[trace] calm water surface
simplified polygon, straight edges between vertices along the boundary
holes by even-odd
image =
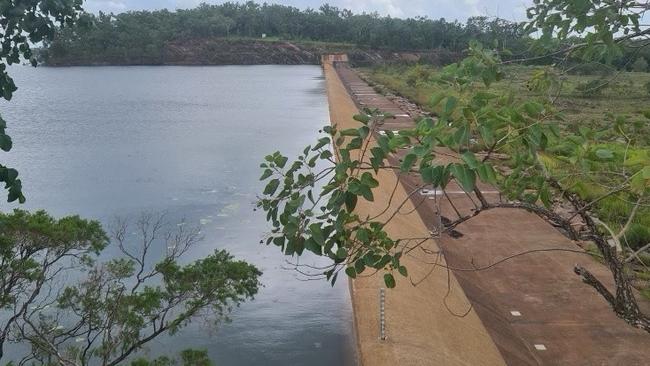
[[[265,154],[278,150],[294,156],[316,138],[318,128],[327,123],[329,117],[321,68],[313,66],[228,66],[224,67],[174,67],[14,68],[12,72],[19,89],[11,103],[1,103],[0,107],[14,141],[14,149],[1,159],[19,169],[28,201],[22,208],[33,209],[43,208],[55,215],[77,214],[107,222],[116,215],[133,216],[145,211],[167,212],[171,220],[182,220],[201,226],[205,239],[190,255],[196,258],[222,248],[258,266],[264,273],[262,280],[265,286],[256,298],[235,311],[232,323],[222,325],[216,331],[197,323],[174,337],[158,340],[145,351],[151,354],[172,353],[188,347],[208,349],[217,365],[354,365],[351,308],[345,280],[332,289],[326,282],[300,282],[294,272],[283,269],[284,258],[276,249],[258,244],[267,227],[261,214],[252,211],[256,193],[260,191],[259,164]],[[1,203],[0,209],[7,210],[18,206]]]

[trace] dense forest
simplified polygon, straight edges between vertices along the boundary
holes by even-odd
[[[426,57],[421,60],[444,64],[454,62],[472,40],[509,52],[501,55],[504,59],[531,57],[550,50],[534,50],[534,37],[529,37],[523,23],[516,23],[488,17],[471,17],[465,22],[421,17],[402,19],[371,13],[358,14],[326,4],[317,9],[302,10],[288,5],[247,2],[228,2],[216,5],[202,4],[192,9],[144,11],[133,11],[117,14],[84,14],[76,25],[59,28],[53,40],[46,43],[40,54],[41,59],[50,65],[147,64],[200,64],[317,63],[319,54],[341,51],[365,56],[369,50],[389,55],[393,51],[434,53],[436,57]],[[650,62],[650,50],[631,46],[609,63],[619,69],[644,69]],[[571,55],[581,67],[574,72],[599,72],[601,65],[586,65],[580,61],[581,55]],[[536,64],[550,64],[560,61],[549,57],[532,57]],[[570,37],[564,41],[566,47],[585,40]]]
[[[180,10],[135,11],[118,14],[88,14],[80,25],[60,29],[52,42],[48,43],[43,55],[45,61],[62,60],[77,61],[81,63],[118,63],[153,64],[164,63],[166,49],[170,43],[187,43],[191,41],[220,38],[237,39],[261,39],[264,34],[267,41],[284,40],[295,42],[324,42],[370,49],[399,50],[420,50],[443,49],[453,51],[463,51],[470,40],[475,39],[487,44],[497,44],[516,50],[525,48],[524,30],[520,24],[483,17],[470,18],[465,23],[423,17],[399,19],[372,13],[355,14],[326,4],[317,9],[302,10],[294,7],[275,4],[260,4],[250,1],[245,3],[229,2],[217,5],[202,4],[194,9]]]

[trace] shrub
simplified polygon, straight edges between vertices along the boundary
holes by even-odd
[[[417,84],[418,80],[417,75],[416,75],[412,73],[408,73],[405,78],[405,81],[407,85],[411,87],[415,87]]]
[[[650,82],[648,82],[645,84],[645,88],[648,94],[650,94]]]
[[[208,356],[207,351],[201,350],[186,349],[180,352],[180,362],[176,359],[172,359],[166,356],[163,356],[150,361],[144,358],[139,358],[133,361],[130,366],[212,366],[213,364]]]
[[[597,96],[601,95],[603,91],[608,85],[607,81],[600,79],[595,79],[590,81],[580,83],[575,87],[575,91],[581,95],[585,97],[590,97]]]
[[[634,250],[638,250],[643,246],[650,243],[650,229],[643,225],[635,223],[631,225],[627,232],[625,234],[625,240],[630,247]]]
[[[417,84],[421,82],[425,82],[429,81],[432,75],[432,69],[422,65],[418,64],[407,71],[406,75],[406,85],[413,87],[417,86]]]
[[[641,72],[647,72],[648,70],[648,63],[646,59],[642,57],[640,57],[636,59],[636,60],[631,66],[632,71]]]
[[[583,75],[587,76],[592,75],[599,75],[604,76],[611,75],[614,69],[610,66],[601,63],[595,62],[591,62],[589,63],[575,65],[569,69],[569,74],[576,75]]]

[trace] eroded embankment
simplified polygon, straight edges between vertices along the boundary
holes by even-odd
[[[204,38],[169,42],[161,46],[161,49],[156,51],[133,49],[113,54],[100,54],[86,53],[83,49],[70,51],[63,53],[52,50],[42,50],[42,57],[47,65],[52,66],[132,65],[266,65],[270,64],[285,65],[320,64],[322,55],[343,52],[348,54],[353,64],[367,66],[395,62],[421,62],[438,65],[455,61],[460,54],[447,50],[439,49],[407,52],[403,51],[380,50],[351,45],[321,42],[283,41],[256,39],[218,38]]]
[[[401,365],[504,365],[503,359],[477,315],[473,311],[463,317],[454,316],[446,307],[467,309],[470,304],[455,278],[442,267],[433,268],[425,262],[424,251],[418,251],[402,260],[408,268],[411,278],[423,279],[416,288],[406,278],[399,278],[397,288],[386,291],[386,322],[387,340],[379,340],[379,290],[384,286],[382,273],[352,280],[350,288],[353,306],[359,355],[362,364],[366,366]],[[376,178],[381,184],[374,192],[375,202],[359,201],[356,211],[363,216],[373,216],[390,207],[379,219],[390,217],[398,209],[397,204],[406,201],[400,211],[408,214],[398,214],[384,229],[394,237],[429,237],[429,231],[413,204],[408,200],[406,190],[399,184],[393,198],[389,203],[393,188],[397,183],[397,176],[392,171],[380,171]],[[352,117],[358,113],[358,109],[342,82],[332,64],[325,62],[324,67],[326,77],[331,121],[342,129],[360,126]],[[437,243],[428,240],[422,247],[429,251],[438,251]],[[451,290],[445,302],[441,301],[448,289],[449,283]]]

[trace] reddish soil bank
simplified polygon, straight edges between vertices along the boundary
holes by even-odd
[[[74,54],[56,55],[49,54],[46,60],[47,66],[101,65],[251,65],[274,64],[285,65],[320,64],[322,55],[331,53],[344,52],[349,55],[351,64],[365,66],[394,62],[422,62],[434,64],[446,64],[459,59],[459,54],[444,50],[436,50],[405,52],[398,52],[345,45],[311,42],[297,42],[247,39],[207,38],[169,42],[164,46],[161,53],[148,54],[144,57],[130,57],[122,55],[114,55],[110,56],[89,54],[79,55]]]

